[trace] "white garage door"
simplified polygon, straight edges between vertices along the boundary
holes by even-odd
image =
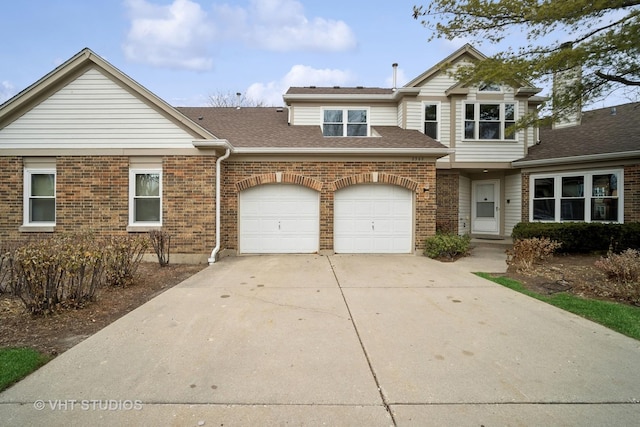
[[[240,253],[316,253],[319,248],[319,193],[308,188],[296,185],[282,184],[258,186],[242,191],[239,198],[239,209],[240,219],[239,230],[240,236],[239,247]]]
[[[413,195],[411,191],[398,186],[386,185],[372,185],[366,184],[347,187],[336,192],[334,199],[334,252],[339,253],[411,253],[413,249],[413,230],[412,226],[413,210]]]

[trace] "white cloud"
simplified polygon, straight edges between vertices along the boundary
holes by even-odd
[[[15,89],[15,87],[8,81],[4,81],[0,82],[0,104],[4,103],[6,101],[12,97],[16,94]]]
[[[398,66],[396,76],[396,87],[399,87],[398,88],[403,86],[409,81],[405,74],[404,70]],[[388,76],[385,80],[386,87],[391,88],[393,87],[393,72],[392,74]]]
[[[355,79],[351,72],[337,69],[316,69],[312,67],[304,65],[295,65],[290,70],[281,80],[264,83],[254,83],[247,89],[246,94],[247,98],[253,101],[260,101],[269,106],[279,106],[283,104],[282,95],[287,91],[289,87],[298,86],[343,86],[351,84]]]
[[[125,54],[129,59],[154,65],[197,70],[206,70],[212,68],[213,64],[208,48],[215,35],[214,27],[206,12],[202,10],[199,4],[189,0],[175,0],[168,6],[158,6],[143,0],[127,0],[126,4],[131,16],[131,27],[123,47]]]
[[[214,7],[216,18],[226,29],[225,33],[226,37],[244,40],[247,45],[273,51],[318,51],[329,52],[350,50],[356,48],[356,38],[350,27],[343,21],[327,19],[319,17],[307,18],[303,6],[298,0],[252,0],[247,8],[233,7],[226,4]]]

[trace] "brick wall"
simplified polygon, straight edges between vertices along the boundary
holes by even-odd
[[[90,230],[98,234],[122,235],[127,234],[129,211],[128,191],[129,185],[129,158],[125,156],[62,156],[56,158],[56,234]],[[163,230],[171,235],[171,254],[208,254],[215,244],[215,156],[168,156],[163,158]],[[23,162],[21,157],[0,157],[0,179],[3,184],[0,189],[0,242],[22,241],[42,234],[20,232],[19,228],[23,222]]]
[[[0,157],[0,244],[21,239],[17,228],[22,224],[23,218],[23,165],[21,157]]]
[[[636,164],[634,165],[629,165],[625,166],[624,175],[624,214],[625,222],[636,222],[640,221],[640,164]]]
[[[438,232],[454,233],[458,234],[458,220],[459,212],[458,208],[459,202],[459,172],[455,171],[441,170],[437,170],[437,177],[436,194],[437,200],[436,223],[436,228]]]
[[[522,172],[522,211],[521,222],[529,222],[529,193],[530,174],[528,173]]]
[[[225,161],[223,165],[223,188],[221,212],[222,218],[222,245],[223,249],[238,250],[238,195],[240,190],[256,185],[276,182],[277,176],[284,182],[298,183],[320,190],[320,250],[331,250],[333,246],[333,211],[334,191],[348,185],[371,182],[386,183],[403,186],[415,192],[415,249],[423,248],[425,238],[435,233],[436,206],[435,199],[435,163],[394,162],[271,162]],[[430,188],[426,193],[422,190],[426,187]]]

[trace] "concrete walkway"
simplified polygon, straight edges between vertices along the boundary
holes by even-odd
[[[637,425],[640,414],[640,343],[595,324],[472,275],[470,271],[505,271],[504,247],[479,244],[472,257],[448,265],[419,256],[259,256],[226,258],[159,296],[68,351],[0,395],[0,425],[155,425],[200,426],[295,425],[367,426],[450,425],[462,426],[531,425]]]

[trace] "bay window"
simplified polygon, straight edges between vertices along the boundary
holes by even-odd
[[[464,139],[473,140],[514,140],[515,136],[514,132],[508,131],[509,127],[514,125],[516,116],[515,103],[464,103]]]
[[[606,171],[569,172],[555,175],[531,175],[530,182],[531,206],[530,221],[576,221],[593,222],[597,221],[608,222],[622,222],[621,214],[623,201],[620,192],[622,170]]]

